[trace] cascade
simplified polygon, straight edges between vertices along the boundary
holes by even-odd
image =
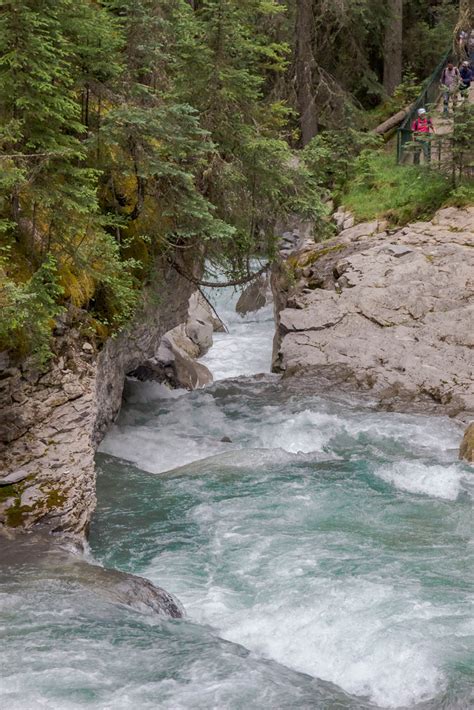
[[[145,576],[178,597],[187,611],[185,620],[163,619],[81,593],[74,585],[30,568],[13,566],[0,585],[0,605],[9,625],[0,655],[6,674],[1,693],[8,708],[143,708],[385,708],[389,707],[466,708],[473,679],[468,646],[473,633],[469,602],[470,548],[473,480],[468,468],[456,460],[460,426],[446,418],[379,412],[347,395],[317,396],[270,373],[273,320],[270,306],[243,319],[234,312],[236,296],[231,290],[218,293],[216,305],[230,332],[215,335],[215,345],[203,360],[216,377],[213,385],[195,392],[171,391],[159,384],[128,381],[123,412],[108,434],[97,457],[99,506],[92,523],[89,554],[94,563]],[[34,659],[26,668],[17,663],[24,651],[25,633]]]

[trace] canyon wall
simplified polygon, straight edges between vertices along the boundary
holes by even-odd
[[[141,306],[131,325],[116,337],[110,338],[100,350],[92,337],[66,322],[58,324],[54,341],[54,356],[45,368],[40,369],[30,360],[20,364],[12,362],[7,353],[0,354],[0,526],[6,528],[41,529],[64,534],[80,539],[84,537],[95,505],[95,451],[108,426],[115,418],[120,408],[125,375],[156,355],[163,334],[186,320],[189,298],[195,287],[164,262],[156,267],[149,286],[144,292]]]

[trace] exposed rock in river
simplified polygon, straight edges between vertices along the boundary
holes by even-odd
[[[179,601],[163,589],[152,584],[148,579],[120,571],[105,568],[87,561],[77,549],[64,547],[41,535],[11,536],[0,536],[0,566],[14,577],[16,568],[20,571],[27,565],[35,568],[34,578],[45,581],[60,580],[68,585],[93,594],[111,603],[122,604],[142,613],[151,613],[170,618],[183,618],[184,610]]]
[[[243,290],[236,304],[236,312],[242,316],[255,312],[266,306],[267,304],[272,302],[272,296],[269,275],[263,274],[253,280],[247,288]]]
[[[325,371],[359,389],[368,391],[382,406],[403,409],[432,402],[438,410],[468,422],[474,415],[474,387],[472,350],[474,343],[474,251],[474,208],[464,209],[443,209],[429,222],[415,223],[388,234],[385,225],[377,222],[355,225],[329,241],[312,245],[291,253],[274,273],[273,282],[278,318],[274,349],[273,369],[288,376],[307,376]]]
[[[467,427],[460,448],[460,458],[474,464],[474,422]]]
[[[196,360],[207,352],[213,344],[213,332],[220,332],[225,330],[225,326],[208,302],[200,292],[196,291],[190,296],[187,320],[166,333],[162,339],[156,355],[142,363],[138,368],[130,374],[141,380],[154,380],[165,383],[174,388],[182,388],[190,390],[197,389],[209,384],[214,380],[208,368]]]

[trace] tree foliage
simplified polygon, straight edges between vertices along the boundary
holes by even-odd
[[[218,262],[234,280],[245,274],[249,256],[257,250],[272,254],[275,222],[295,209],[325,223],[323,198],[350,174],[351,160],[364,145],[348,106],[369,106],[382,97],[383,36],[388,17],[387,3],[376,0],[305,0],[312,27],[303,46],[296,40],[298,0],[0,0],[0,238],[4,256],[1,265],[0,297],[7,321],[0,331],[0,347],[45,354],[50,330],[60,309],[74,306],[109,334],[123,325],[132,314],[141,288],[159,254],[171,259],[182,249]],[[295,70],[299,59],[310,64],[306,96],[313,102],[319,134],[301,157],[296,160],[293,148],[300,143],[300,105],[296,99],[301,72]],[[405,0],[406,39],[421,46],[429,0]],[[443,0],[428,28],[435,33],[441,21],[448,25],[453,3]],[[426,52],[414,62],[414,51],[406,50],[415,72],[422,72],[428,60]],[[298,57],[301,45],[308,56]]]

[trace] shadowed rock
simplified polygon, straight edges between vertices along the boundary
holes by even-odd
[[[239,315],[244,316],[249,313],[258,311],[272,301],[272,296],[270,288],[269,279],[267,275],[261,275],[253,280],[249,286],[242,292],[237,302],[235,310]]]
[[[8,533],[0,535],[0,566],[4,572],[14,576],[16,571],[20,573],[29,567],[34,574],[35,579],[58,580],[65,582],[70,586],[87,591],[111,603],[125,605],[140,613],[151,613],[170,618],[183,618],[184,609],[178,600],[165,590],[152,584],[148,579],[117,570],[109,569],[88,562],[76,546],[65,546],[42,534],[32,535]]]

